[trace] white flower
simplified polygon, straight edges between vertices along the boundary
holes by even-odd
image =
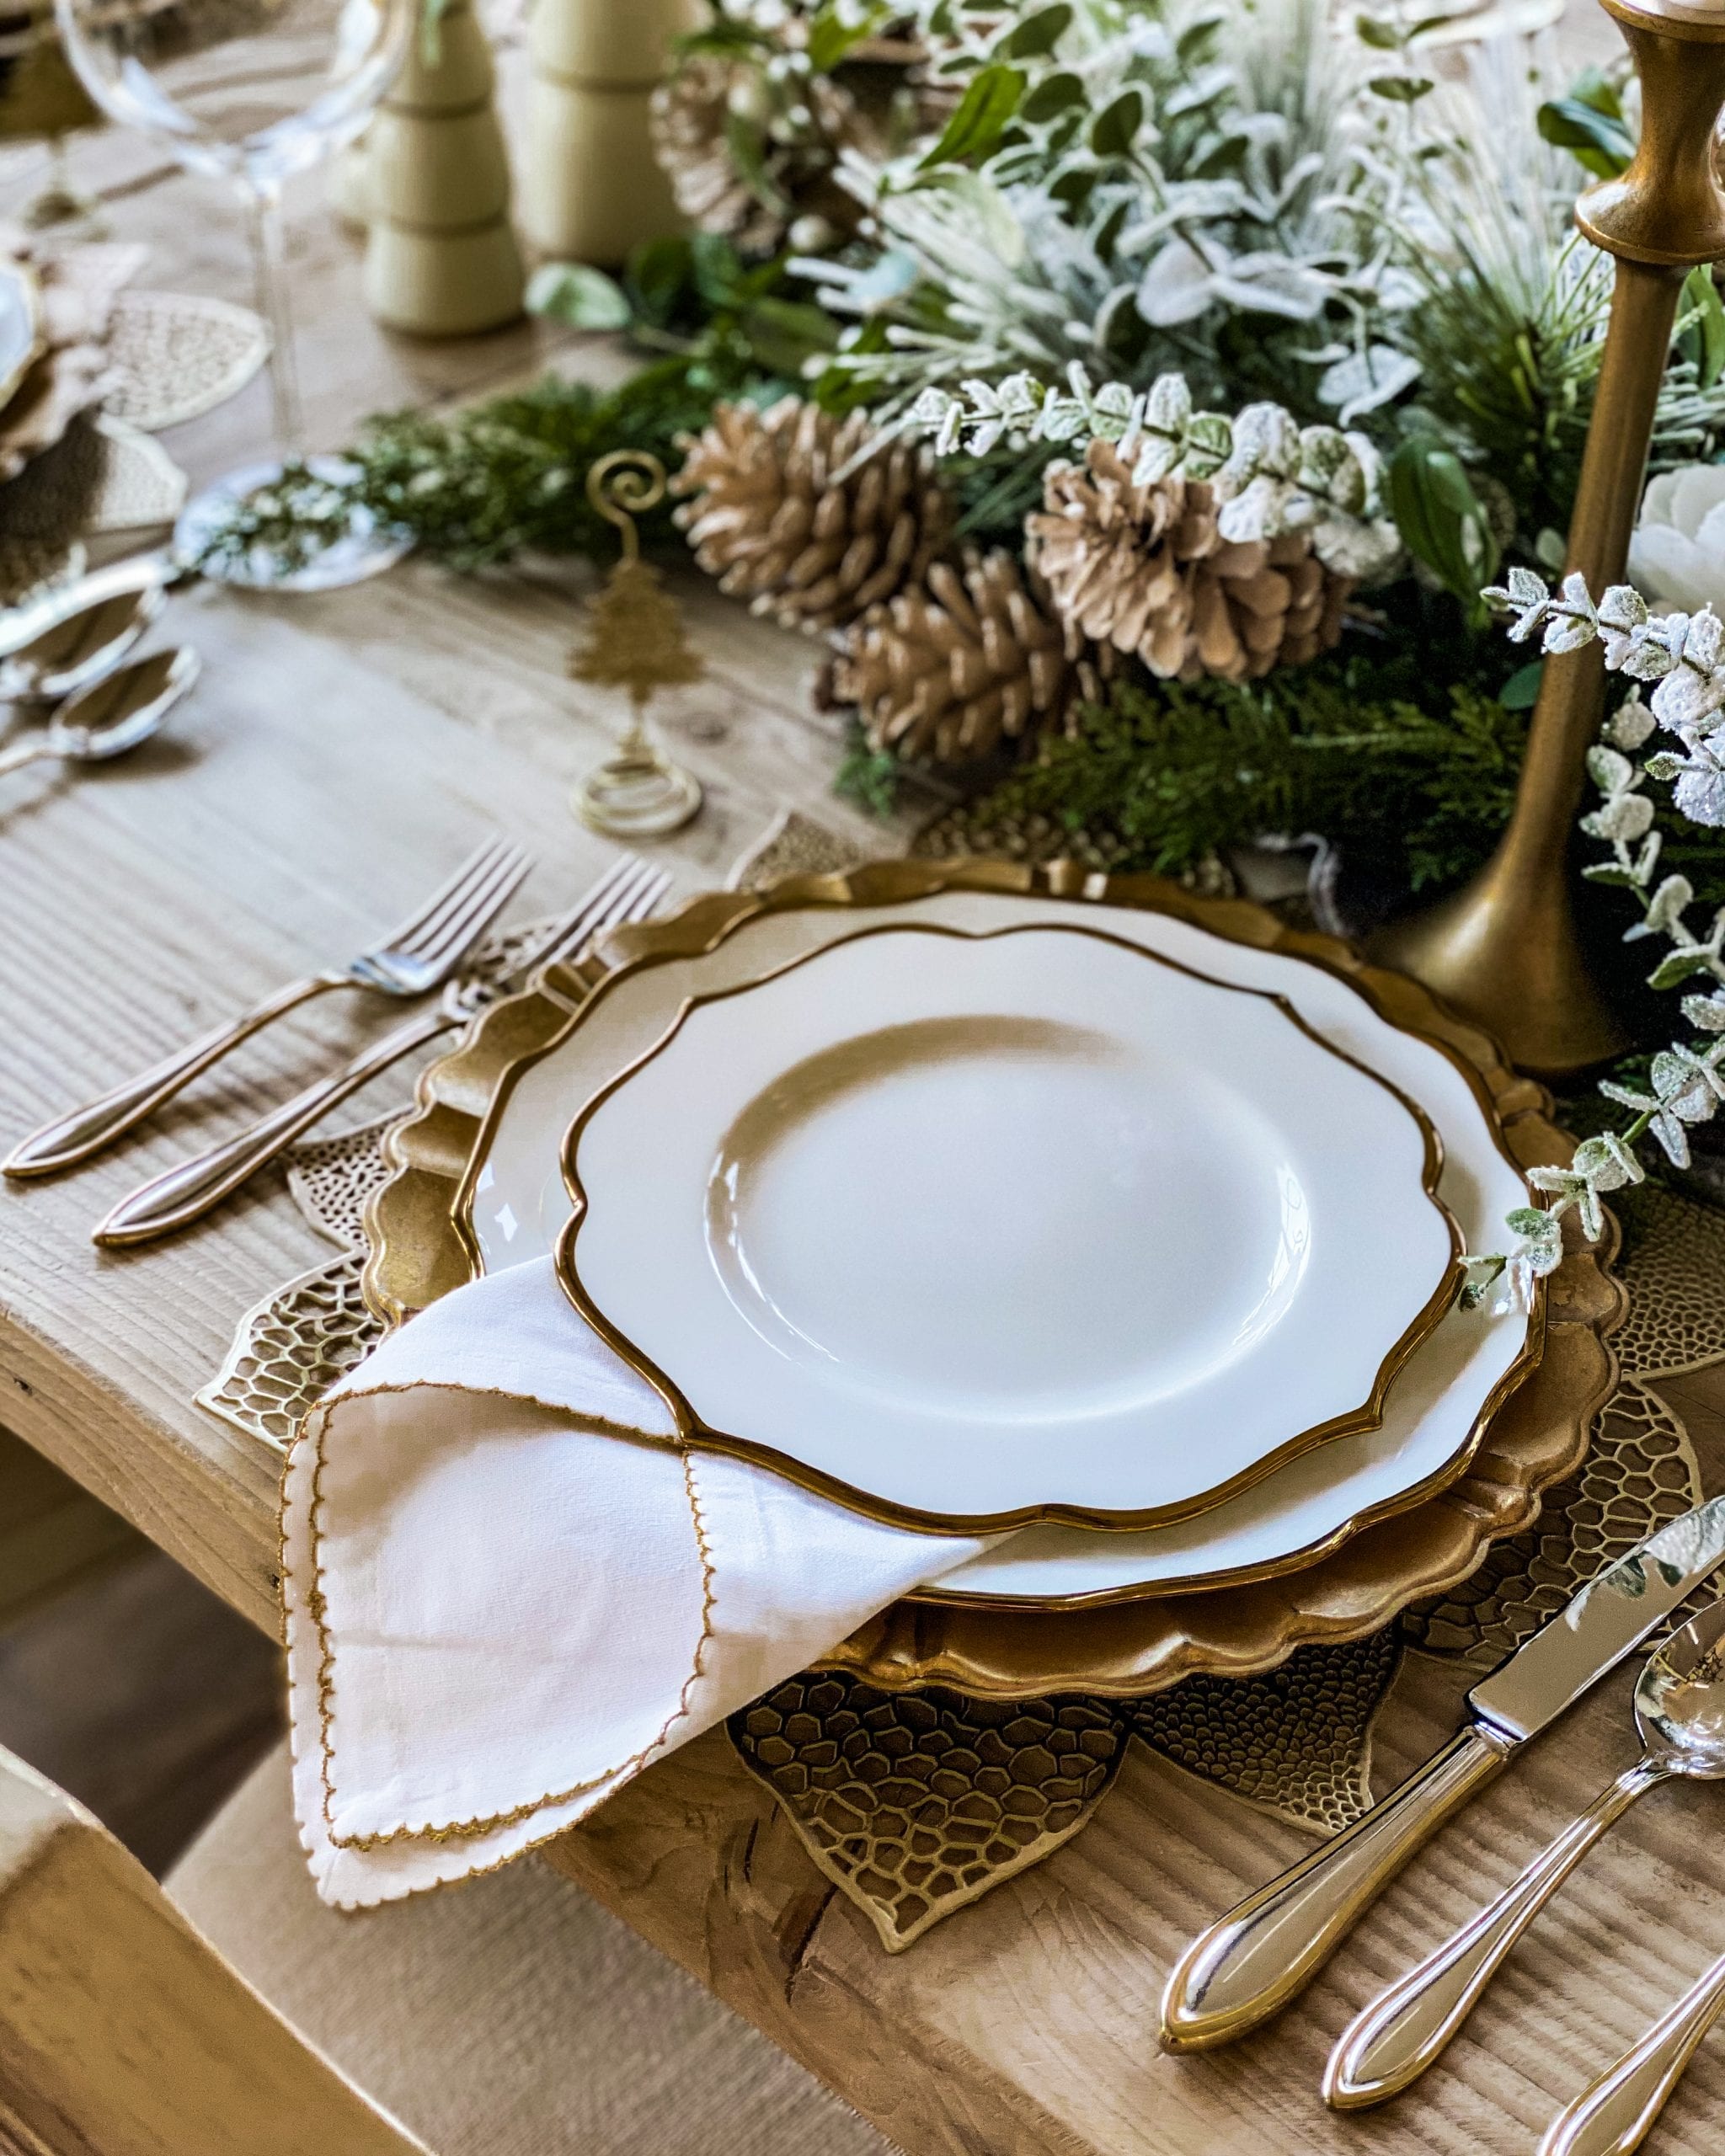
[[[1648,485],[1629,552],[1628,574],[1658,612],[1676,608],[1692,614],[1708,606],[1725,606],[1725,465],[1691,464],[1654,477]]]

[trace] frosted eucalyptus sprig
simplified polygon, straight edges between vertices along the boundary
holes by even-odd
[[[1680,873],[1656,879],[1661,846],[1654,802],[1641,790],[1647,778],[1673,782],[1674,804],[1695,823],[1725,828],[1725,626],[1712,611],[1655,616],[1632,586],[1610,586],[1595,605],[1583,576],[1572,572],[1555,594],[1533,573],[1517,567],[1482,597],[1512,618],[1508,634],[1519,643],[1539,634],[1543,652],[1558,655],[1599,640],[1607,669],[1656,686],[1644,705],[1638,688],[1606,722],[1586,764],[1601,799],[1581,820],[1582,830],[1610,846],[1610,858],[1588,865],[1583,874],[1629,891],[1641,911],[1624,940],[1663,937],[1668,947],[1648,977],[1650,985],[1665,990],[1704,977],[1711,992],[1684,995],[1680,1007],[1695,1035],[1653,1056],[1645,1091],[1605,1080],[1600,1094],[1630,1113],[1624,1128],[1584,1141],[1567,1169],[1535,1168],[1529,1181],[1553,1200],[1546,1209],[1519,1209],[1505,1222],[1518,1239],[1509,1252],[1470,1259],[1463,1299],[1475,1305],[1501,1284],[1497,1309],[1525,1307],[1532,1282],[1562,1257],[1555,1223],[1573,1206],[1590,1240],[1603,1230],[1603,1195],[1645,1179],[1636,1148],[1649,1132],[1675,1167],[1690,1164],[1689,1129],[1712,1119],[1725,1096],[1725,907],[1701,933],[1688,921],[1695,889]],[[1658,728],[1682,744],[1636,760]]]
[[[935,386],[925,389],[905,414],[902,429],[932,439],[937,453],[985,455],[1001,444],[1115,442],[1131,460],[1134,483],[1149,484],[1173,476],[1210,482],[1221,505],[1217,523],[1225,540],[1247,543],[1297,531],[1310,531],[1316,556],[1337,573],[1365,580],[1383,575],[1401,552],[1395,525],[1383,515],[1381,461],[1365,436],[1326,425],[1300,426],[1290,413],[1271,402],[1249,403],[1234,418],[1196,408],[1186,378],[1171,371],[1140,392],[1119,381],[1094,386],[1082,365],[1072,363],[1064,387],[1021,371],[996,382],[968,379],[957,392]]]

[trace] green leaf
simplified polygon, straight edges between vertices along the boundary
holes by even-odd
[[[1402,35],[1394,25],[1364,13],[1355,17],[1354,27],[1356,35],[1363,44],[1375,50],[1393,51],[1400,49],[1402,42]]]
[[[768,264],[764,282],[757,272],[746,270],[732,242],[724,235],[697,231],[688,238],[689,269],[697,296],[715,311],[732,306],[773,281],[777,273],[774,266]]]
[[[1032,88],[1022,103],[1019,116],[1030,124],[1040,124],[1082,102],[1086,94],[1084,83],[1077,74],[1064,71],[1050,74]]]
[[[1684,315],[1692,318],[1685,322],[1682,336],[1686,355],[1696,361],[1698,384],[1703,390],[1712,387],[1725,370],[1725,311],[1709,264],[1701,264],[1691,270],[1685,281],[1680,305]]]
[[[1122,156],[1130,154],[1144,120],[1145,107],[1141,93],[1135,88],[1129,88],[1109,104],[1097,118],[1090,131],[1090,147],[1097,156]]]
[[[758,201],[782,216],[791,215],[793,207],[775,181],[766,163],[766,141],[764,130],[758,122],[734,111],[726,111],[724,131],[728,155],[733,167]]]
[[[1665,990],[1677,985],[1696,974],[1710,970],[1710,963],[1706,953],[1676,951],[1667,955],[1648,978],[1649,986],[1656,990]]]
[[[528,312],[583,330],[614,331],[628,327],[634,314],[627,294],[615,279],[596,268],[577,263],[546,263],[536,270],[526,288],[526,302]]]
[[[1594,67],[1584,70],[1573,83],[1570,94],[1573,99],[1601,114],[1621,120],[1624,109],[1620,88],[1603,69]]]
[[[624,272],[624,286],[641,318],[654,328],[667,328],[693,275],[691,241],[682,236],[669,236],[642,243],[631,253]]]
[[[1067,0],[1055,0],[1055,3],[1041,8],[1021,19],[995,49],[997,54],[1007,60],[1046,56],[1070,28],[1075,10]]]
[[[1570,151],[1587,170],[1601,178],[1616,177],[1626,168],[1634,154],[1636,141],[1621,117],[1573,97],[1542,104],[1538,111],[1538,130],[1542,139],[1553,146]]]
[[[773,372],[793,379],[799,376],[804,361],[834,345],[836,328],[830,317],[819,306],[777,298],[765,298],[747,307],[741,318],[740,328],[752,356]]]
[[[1530,710],[1536,701],[1543,671],[1543,659],[1535,659],[1517,670],[1507,679],[1498,694],[1498,701],[1507,710]]]
[[[1462,603],[1472,619],[1482,611],[1478,590],[1495,576],[1499,552],[1487,513],[1459,459],[1435,435],[1418,435],[1403,442],[1391,459],[1388,472],[1389,504],[1405,545]]]
[[[1368,87],[1374,94],[1390,101],[1410,105],[1427,95],[1435,86],[1430,79],[1415,76],[1381,76],[1370,78]]]
[[[854,48],[877,33],[893,12],[885,0],[874,0],[874,4],[857,10],[854,18],[847,19],[834,0],[825,0],[809,21],[806,55],[815,74],[828,74],[844,60]]]
[[[1016,115],[1028,80],[1021,69],[992,63],[978,70],[937,141],[921,161],[919,169],[926,170],[945,163],[979,163],[993,152],[1009,121]]]
[[[1636,880],[1632,872],[1615,862],[1596,862],[1584,865],[1580,873],[1585,879],[1615,887],[1635,888]]]

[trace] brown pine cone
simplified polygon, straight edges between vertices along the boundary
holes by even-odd
[[[831,667],[828,694],[834,703],[857,707],[873,745],[908,757],[953,764],[971,761],[1060,718],[1081,688],[1081,668],[1065,653],[1060,632],[1033,597],[1012,554],[996,549],[985,557],[966,548],[962,563],[937,562],[924,580],[868,611],[848,630]]]
[[[812,632],[842,625],[921,578],[951,534],[953,512],[926,449],[897,440],[857,462],[873,435],[866,415],[857,413],[841,421],[793,396],[763,412],[748,404],[720,404],[699,436],[684,437],[685,462],[673,484],[677,493],[693,497],[675,512],[698,562],[727,594],[749,599],[753,611]]]
[[[1217,529],[1218,504],[1210,484],[1177,478],[1135,483],[1130,464],[1113,444],[1092,442],[1082,466],[1057,462],[1044,475],[1044,510],[1025,520],[1033,558],[1071,643],[1089,642],[1137,656],[1157,677],[1188,680],[1208,675],[1234,681],[1258,678],[1278,665],[1304,663],[1337,643],[1352,584],[1323,567],[1304,532],[1252,542],[1226,542]]]

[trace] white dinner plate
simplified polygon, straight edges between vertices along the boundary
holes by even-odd
[[[1440,1189],[1471,1248],[1488,1248],[1501,1234],[1503,1214],[1527,1199],[1525,1182],[1502,1148],[1467,1076],[1444,1050],[1386,1023],[1343,978],[1284,953],[1255,949],[1156,911],[997,893],[948,891],[889,906],[771,911],[745,919],[709,951],[627,970],[607,982],[556,1049],[524,1070],[501,1106],[473,1180],[469,1219],[482,1267],[490,1272],[549,1254],[570,1212],[559,1155],[570,1109],[652,1045],[689,995],[755,978],[862,926],[916,921],[979,931],[1018,922],[1085,921],[1220,977],[1284,992],[1327,1039],[1386,1074],[1427,1110],[1445,1141]],[[1191,1523],[1140,1532],[1096,1534],[1055,1527],[1029,1528],[948,1578],[947,1589],[973,1599],[1050,1604],[1204,1588],[1308,1561],[1365,1522],[1392,1515],[1440,1481],[1477,1439],[1487,1408],[1536,1346],[1531,1321],[1454,1312],[1393,1386],[1380,1429],[1336,1440]],[[1446,1377],[1428,1386],[1426,1364],[1442,1353]]]
[[[969,933],[921,925],[873,929],[839,940],[750,985],[691,998],[658,1044],[580,1109],[564,1157],[578,1209],[559,1248],[565,1285],[587,1319],[665,1396],[686,1438],[756,1460],[879,1518],[978,1532],[1049,1520],[1094,1528],[1150,1527],[1212,1506],[1307,1449],[1379,1422],[1391,1380],[1453,1299],[1461,1236],[1436,1193],[1442,1150],[1429,1122],[1388,1083],[1329,1046],[1278,995],[1219,982],[1083,923]]]

